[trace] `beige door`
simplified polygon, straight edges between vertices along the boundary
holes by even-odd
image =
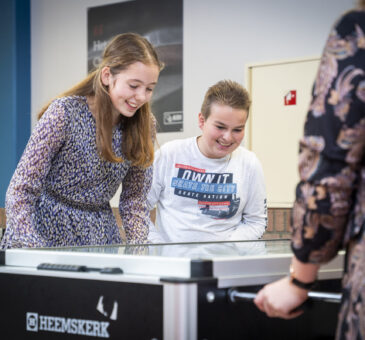
[[[308,108],[313,84],[319,63],[319,57],[275,63],[255,64],[247,66],[247,85],[252,97],[252,105],[248,127],[246,143],[247,147],[255,152],[262,163],[264,171],[267,190],[268,207],[291,207],[294,199],[295,187],[298,181],[297,165],[299,140],[303,133],[304,122]]]

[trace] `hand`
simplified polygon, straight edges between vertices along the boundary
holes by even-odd
[[[291,319],[301,315],[304,311],[293,311],[307,299],[308,295],[307,291],[292,284],[288,276],[275,282],[266,285],[259,291],[254,301],[256,305],[261,311],[266,313],[270,317],[279,317],[285,319]]]

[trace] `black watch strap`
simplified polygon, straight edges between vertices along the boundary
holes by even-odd
[[[316,281],[311,282],[307,283],[305,283],[299,280],[294,277],[291,277],[291,283],[298,287],[306,290],[310,290],[313,289],[316,283]]]

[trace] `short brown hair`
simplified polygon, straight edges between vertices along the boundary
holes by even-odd
[[[222,80],[210,87],[206,93],[201,109],[201,113],[206,120],[209,117],[212,104],[216,103],[229,106],[233,108],[238,109],[246,110],[248,115],[251,102],[249,95],[247,91],[243,86],[236,82],[231,80]]]

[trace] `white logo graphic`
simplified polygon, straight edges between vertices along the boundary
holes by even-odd
[[[38,330],[38,314],[36,313],[26,313],[26,330],[29,331],[37,332]]]
[[[182,111],[167,111],[163,113],[163,121],[165,125],[182,124],[183,120],[183,116]]]
[[[26,312],[26,330],[34,332],[44,331],[48,332],[65,333],[96,337],[105,338],[109,338],[110,336],[108,332],[109,322],[104,322],[92,320],[59,317],[53,316],[38,315],[38,313]]]
[[[105,297],[101,296],[100,297],[97,304],[96,310],[105,316],[108,317],[108,313],[105,311],[104,306],[103,300],[104,298]],[[113,306],[112,312],[110,314],[109,318],[112,320],[117,320],[117,319],[118,302],[114,300]]]

